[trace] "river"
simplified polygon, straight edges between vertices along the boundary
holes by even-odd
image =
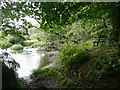
[[[18,68],[17,73],[18,73],[18,77],[21,77],[19,78],[29,76],[31,73],[32,75],[32,70],[38,68],[39,67],[41,58],[43,54],[43,51],[41,51],[36,48],[25,47],[22,51],[18,52],[14,52],[11,50],[10,49],[4,50],[2,51],[6,51],[7,52],[11,54],[9,55],[11,55],[13,59],[16,59],[14,60],[20,64],[20,68]],[[1,52],[2,49],[0,49]]]

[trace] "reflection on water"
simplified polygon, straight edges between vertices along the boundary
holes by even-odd
[[[34,69],[38,68],[39,64],[40,64],[40,60],[42,55],[42,52],[38,51],[37,52],[37,48],[24,48],[22,52],[17,53],[16,51],[16,53],[12,53],[9,49],[6,51],[10,51],[9,52],[13,59],[14,57],[15,61],[19,63],[20,64],[20,68],[18,68],[17,72],[19,77],[23,77],[28,76],[33,72],[30,72]]]

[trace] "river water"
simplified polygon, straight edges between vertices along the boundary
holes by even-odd
[[[7,52],[11,54],[9,55],[11,55],[13,59],[16,59],[14,60],[20,64],[20,68],[18,68],[17,72],[19,77],[25,77],[30,75],[31,74],[32,74],[33,69],[35,69],[39,67],[42,55],[43,55],[43,51],[40,51],[36,48],[25,47],[22,51],[14,53],[13,52],[13,51],[9,49],[3,51],[7,51]]]

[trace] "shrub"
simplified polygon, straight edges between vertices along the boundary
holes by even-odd
[[[15,50],[22,50],[23,48],[24,47],[20,44],[14,44],[14,45],[10,47],[10,49]]]
[[[62,47],[61,51],[60,51],[58,56],[56,58],[58,62],[59,66],[61,69],[69,71],[70,69],[70,71],[73,70],[77,70],[79,68],[80,64],[84,63],[85,62],[89,59],[89,55],[90,55],[89,49],[85,48],[86,47],[82,48],[82,45],[79,45],[72,43],[68,44],[63,44]]]
[[[12,44],[5,40],[1,40],[0,43],[0,47],[4,49],[9,48]]]
[[[106,76],[110,76],[109,75],[117,73],[120,69],[120,66],[118,62],[119,57],[117,53],[117,50],[113,48],[101,47],[103,48],[98,48],[92,51],[91,57],[92,61],[91,65],[91,69],[96,79],[99,79]]]
[[[23,44],[23,43],[25,39],[23,36],[19,35],[7,35],[6,39],[12,44]]]

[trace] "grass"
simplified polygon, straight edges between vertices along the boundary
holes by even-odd
[[[48,59],[47,56],[48,55],[44,55],[41,60],[41,62],[39,67],[43,67],[48,65],[49,63],[47,59]]]
[[[44,78],[48,77],[52,77],[56,79],[58,81],[63,85],[72,87],[75,86],[75,82],[71,79],[63,75],[58,71],[56,71],[51,68],[39,68],[33,71],[34,76],[35,75],[40,75],[40,77]]]

